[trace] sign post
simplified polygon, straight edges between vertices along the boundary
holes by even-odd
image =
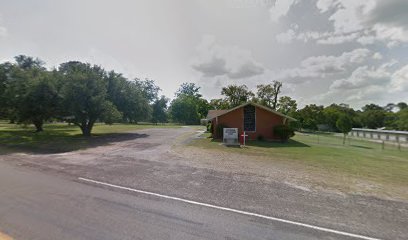
[[[223,143],[227,145],[239,145],[238,138],[238,128],[223,128]]]

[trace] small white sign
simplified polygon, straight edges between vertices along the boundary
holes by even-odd
[[[239,145],[238,138],[238,128],[223,128],[223,140],[224,144],[229,145]]]

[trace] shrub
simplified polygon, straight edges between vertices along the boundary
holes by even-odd
[[[280,138],[282,142],[286,142],[289,138],[294,136],[294,131],[290,126],[286,125],[278,125],[274,127],[273,131],[274,135],[279,137]]]
[[[207,128],[207,132],[213,133],[212,132],[212,123],[210,122],[208,122],[206,128]]]
[[[258,142],[259,141],[264,141],[264,136],[260,135],[257,137]]]
[[[216,135],[217,137],[222,139],[223,137],[223,130],[224,128],[228,128],[228,126],[222,124],[218,124],[220,125],[217,125],[216,130]]]

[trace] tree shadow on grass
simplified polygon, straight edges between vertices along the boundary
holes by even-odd
[[[247,145],[250,146],[268,148],[289,148],[296,147],[294,148],[305,147],[310,147],[310,146],[306,144],[295,140],[290,139],[286,142],[268,141],[248,141]]]
[[[373,149],[375,148],[365,146],[355,145],[349,145],[352,147],[366,149]]]
[[[70,134],[69,131],[56,131],[51,131],[39,133],[35,133],[28,131],[0,131],[0,155],[12,153],[46,154],[61,153],[96,147],[109,145],[116,142],[120,142],[132,140],[139,138],[145,138],[150,136],[146,134],[130,133],[119,133],[99,134],[95,134],[90,137],[85,137],[79,134],[75,135]]]
[[[297,147],[310,147],[310,146],[301,142],[294,140],[290,139],[285,143],[273,141],[266,141],[250,140],[246,142],[246,146],[258,147],[269,148],[278,148]],[[212,139],[211,142],[216,142],[221,143],[223,142],[219,139]],[[234,148],[238,148],[241,146],[226,146],[229,147]]]

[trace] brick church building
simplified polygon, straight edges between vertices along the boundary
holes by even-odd
[[[228,110],[210,110],[207,116],[207,120],[211,122],[212,126],[212,134],[214,138],[220,138],[223,136],[217,136],[217,126],[222,126],[228,128],[238,128],[239,135],[245,131],[249,139],[254,140],[260,137],[269,140],[274,140],[279,138],[273,134],[273,128],[278,125],[287,124],[291,121],[296,121],[296,119],[285,115],[272,109],[256,103],[246,103]]]

